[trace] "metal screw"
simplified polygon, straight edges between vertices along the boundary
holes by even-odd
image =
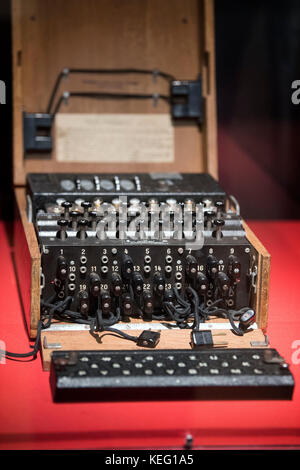
[[[280,364],[280,367],[283,369],[287,369],[289,367],[288,363],[284,362]]]
[[[184,444],[185,449],[191,449],[193,444],[193,436],[191,434],[187,434],[185,438],[185,446]]]

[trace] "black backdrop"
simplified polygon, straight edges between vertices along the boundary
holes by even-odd
[[[296,106],[291,102],[291,83],[300,78],[300,0],[270,1],[260,0],[215,0],[216,54],[219,144],[219,176],[224,189],[236,195],[240,202],[244,216],[254,218],[300,218],[300,192],[299,187],[300,165],[299,153],[300,147],[300,105]]]
[[[282,2],[259,0],[215,0],[216,58],[218,106],[220,181],[225,190],[233,194],[239,199],[244,217],[261,218],[300,218],[300,194],[299,185],[300,165],[298,156],[300,147],[300,105],[296,106],[291,103],[291,84],[293,80],[300,79],[300,0],[286,0]],[[11,128],[11,57],[10,4],[9,0],[0,0],[0,80],[4,80],[7,86],[7,104],[0,106],[0,154],[1,158],[0,181],[0,218],[13,218],[11,163],[12,143]]]
[[[10,16],[10,0],[0,0],[0,80],[4,81],[6,85],[6,105],[0,105],[0,181],[0,218],[12,219],[13,215],[13,204],[12,181],[12,111],[11,106],[12,102],[11,91],[12,93],[11,74],[11,39]]]

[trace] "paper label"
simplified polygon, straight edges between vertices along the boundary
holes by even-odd
[[[62,162],[124,163],[128,162],[143,163],[171,163],[174,159],[174,129],[169,114],[70,114],[58,113],[55,119],[56,145],[56,160]]]

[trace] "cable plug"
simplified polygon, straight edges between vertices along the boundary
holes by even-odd
[[[229,342],[223,341],[225,342],[214,342],[213,335],[211,330],[193,330],[191,333],[191,340],[190,344],[193,350],[194,349],[202,349],[211,348],[215,346],[227,346]],[[214,336],[221,336],[227,335],[224,333],[215,333]]]
[[[239,322],[239,329],[240,329],[244,332],[255,322],[256,318],[256,314],[254,310],[249,308],[246,312],[241,315]]]
[[[144,330],[137,339],[136,344],[141,347],[155,348],[158,343],[159,343],[160,337],[160,332],[157,332],[149,330]]]

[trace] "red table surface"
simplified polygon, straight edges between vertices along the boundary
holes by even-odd
[[[49,384],[49,373],[43,372],[40,357],[36,360],[22,363],[9,360],[0,365],[0,449],[88,449],[131,448],[182,447],[187,433],[193,434],[195,447],[229,446],[300,446],[300,365],[292,362],[300,362],[300,317],[299,313],[300,283],[300,222],[278,221],[252,221],[249,225],[272,255],[268,334],[271,346],[277,348],[289,363],[296,382],[293,401],[235,401],[203,402],[199,401],[161,402],[73,404],[53,404]],[[7,350],[15,352],[25,352],[29,350],[22,314],[9,244],[3,222],[0,226],[0,273],[1,285],[0,308],[0,340],[5,341]],[[293,347],[294,340],[298,340],[299,355]]]

